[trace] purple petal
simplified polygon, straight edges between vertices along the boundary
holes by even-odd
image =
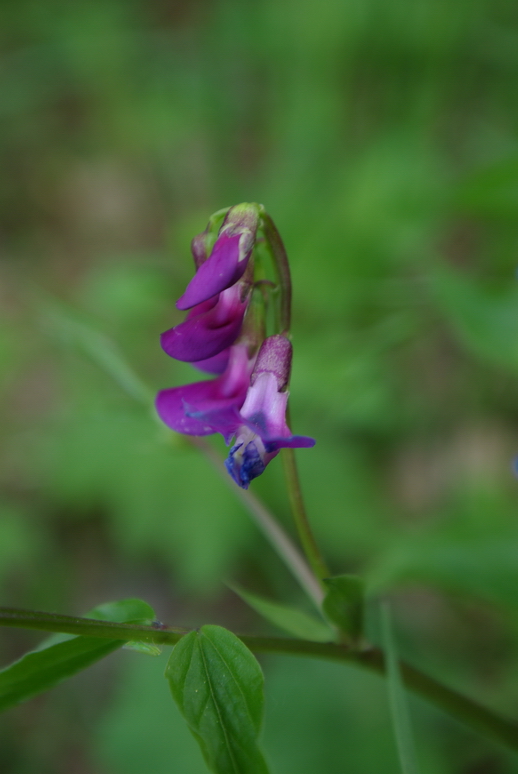
[[[228,348],[236,339],[241,329],[242,319],[238,317],[230,320],[224,325],[214,328],[208,327],[205,320],[198,318],[186,321],[162,334],[160,340],[163,350],[172,357],[183,362],[193,362],[206,360],[218,354],[223,350]]]
[[[272,438],[261,436],[266,448],[268,452],[276,451],[282,448],[311,448],[316,445],[316,440],[307,436],[289,435],[287,436]]]
[[[251,251],[240,262],[240,246],[241,234],[228,235],[224,233],[218,237],[210,256],[205,262],[201,264],[182,297],[176,303],[177,309],[186,310],[202,302],[219,293],[237,282],[245,271]]]
[[[165,332],[161,336],[161,346],[167,354],[178,360],[186,362],[195,362],[205,360],[217,355],[233,344],[240,332],[244,315],[247,307],[247,300],[242,301],[240,297],[241,289],[236,286],[216,297],[217,301],[213,303],[209,300],[197,305],[195,313],[191,312],[184,322]],[[199,309],[203,310],[200,314],[196,313]]]
[[[192,365],[199,370],[206,373],[219,375],[223,373],[227,367],[229,359],[230,347],[211,357],[200,361],[193,361]]]
[[[244,389],[241,395],[233,395],[227,398],[222,398],[218,379],[215,379],[164,390],[158,393],[156,400],[156,409],[161,420],[169,427],[177,432],[190,435],[202,436],[220,432],[225,435],[229,432],[229,428],[236,426],[237,405],[244,399]]]
[[[241,414],[241,421],[262,439],[268,452],[276,451],[282,448],[311,448],[316,444],[316,440],[308,436],[292,435],[290,429],[285,425],[278,434],[271,433],[265,423],[261,421],[257,422],[251,421],[245,418]]]
[[[161,391],[158,395],[156,401],[157,412],[164,423],[178,432],[190,435],[206,435],[218,432],[222,433],[228,443],[241,423],[239,410],[244,401],[248,387],[252,362],[249,358],[246,345],[237,345],[230,348],[228,366],[224,373],[216,379],[186,385]]]
[[[197,411],[195,406],[191,406],[186,403],[185,407],[186,414],[189,418],[201,421],[206,431],[204,434],[215,433],[220,433],[224,438],[226,445],[230,443],[241,423],[238,407],[239,401],[232,401],[226,405],[221,401],[216,409],[208,411]],[[202,435],[197,432],[196,435]]]

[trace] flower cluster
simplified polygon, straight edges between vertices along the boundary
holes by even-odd
[[[291,368],[292,346],[285,333],[264,337],[264,323],[258,323],[253,313],[254,265],[253,251],[256,243],[260,211],[257,205],[242,204],[229,209],[210,251],[211,232],[209,228],[193,240],[192,249],[197,271],[176,306],[188,312],[185,321],[161,335],[161,346],[170,357],[187,362],[208,373],[215,374],[217,378],[159,391],[156,401],[157,412],[164,423],[177,432],[199,436],[220,432],[231,447],[226,464],[227,470],[238,485],[246,489],[283,447],[312,447],[316,441],[308,437],[292,435],[286,423],[287,390]]]

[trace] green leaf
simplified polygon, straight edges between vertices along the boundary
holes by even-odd
[[[153,656],[158,656],[162,654],[162,649],[158,646],[151,643],[135,641],[128,641],[124,646],[123,644],[123,649],[131,650]]]
[[[401,767],[402,774],[419,774],[419,770],[412,735],[405,691],[401,677],[396,647],[392,629],[390,610],[388,604],[383,604],[381,611],[382,636],[385,653],[385,660],[387,676],[387,684],[392,718]]]
[[[280,604],[251,593],[238,586],[230,585],[231,589],[237,594],[257,612],[280,629],[303,639],[319,642],[328,642],[334,640],[334,632],[329,626],[315,617],[286,605]]]
[[[351,575],[341,575],[323,579],[329,589],[323,602],[323,609],[329,620],[338,626],[340,630],[354,639],[356,639],[361,635],[363,627],[363,607],[364,583],[359,577]]]
[[[146,625],[150,625],[155,619],[155,613],[152,607],[147,603],[139,599],[131,598],[130,599],[106,603],[98,606],[87,613],[84,617],[104,621],[108,621],[114,623],[122,623]]]
[[[198,743],[209,768],[217,774],[267,774],[268,768],[258,744],[258,737],[262,725],[264,705],[263,687],[264,679],[260,666],[251,652],[234,634],[219,626],[205,625],[197,632],[192,632],[182,638],[172,651],[166,671],[173,697]]]
[[[37,650],[25,654],[22,658],[0,671],[0,712],[51,688],[111,653],[124,645],[124,641],[82,636],[54,635],[43,641]],[[154,619],[154,613],[151,607],[146,603],[136,599],[131,599],[101,605],[88,612],[87,617],[96,619],[121,623],[134,623],[147,624]]]
[[[118,384],[126,393],[139,402],[147,406],[152,405],[153,395],[148,387],[133,370],[113,341],[77,316],[62,305],[50,302],[44,310],[45,320],[51,331],[67,344],[76,347],[88,356]]]

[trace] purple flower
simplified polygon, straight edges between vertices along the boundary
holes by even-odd
[[[267,465],[278,453],[282,447],[307,448],[314,446],[316,440],[305,436],[293,436],[286,423],[286,411],[288,396],[287,386],[291,369],[292,347],[288,339],[281,335],[268,337],[262,344],[250,381],[250,385],[244,402],[239,413],[239,423],[235,430],[235,440],[225,464],[228,471],[237,484],[243,488],[247,489],[251,480],[262,473]]]
[[[195,362],[211,359],[233,344],[240,332],[249,297],[249,284],[242,281],[215,296],[196,305],[190,310],[185,321],[167,331],[161,335],[161,346],[167,354],[178,360],[186,362]]]
[[[223,350],[218,354],[204,360],[193,362],[192,365],[202,372],[219,375],[225,371],[228,365],[231,348],[230,347]]]
[[[166,353],[177,360],[190,362],[205,373],[216,374],[217,378],[163,390],[157,395],[156,408],[161,421],[177,432],[198,437],[221,432],[228,446],[233,441],[225,466],[235,482],[245,490],[283,447],[312,447],[316,442],[310,437],[293,435],[286,421],[286,413],[293,346],[285,334],[265,338],[267,318],[265,308],[268,298],[258,280],[254,283],[254,261],[252,257],[262,206],[254,204],[240,204],[228,210],[211,251],[215,230],[225,211],[218,212],[210,219],[206,230],[193,239],[191,247],[197,272],[175,306],[189,312],[184,321],[161,335],[161,345]],[[270,220],[261,221],[264,234],[280,266],[281,283],[280,322],[286,330],[289,326],[289,271],[283,245]]]
[[[232,437],[238,424],[239,410],[245,399],[249,383],[253,360],[249,359],[247,346],[237,344],[230,348],[228,364],[222,375],[215,379],[204,381],[164,390],[158,393],[156,400],[156,409],[161,420],[172,429],[182,434],[201,436],[221,432],[228,443]]]
[[[198,243],[193,241],[193,253],[198,269],[183,295],[176,304],[178,309],[187,310],[208,300],[235,284],[244,274],[254,246],[258,224],[258,211],[256,205],[242,204],[231,208],[227,214],[211,253],[207,259],[203,261],[203,251]]]

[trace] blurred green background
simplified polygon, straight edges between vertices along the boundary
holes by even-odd
[[[298,455],[311,521],[335,572],[362,572],[372,592],[391,595],[401,650],[412,662],[502,712],[518,717],[518,526],[512,460],[518,449],[518,99],[518,6],[510,0],[190,0],[5,0],[0,6],[0,482],[0,584],[2,604],[78,614],[103,601],[140,595],[171,625],[217,623],[242,631],[271,631],[223,583],[232,579],[259,593],[301,605],[298,589],[225,483],[180,439],[175,442],[95,361],[92,352],[110,353],[112,344],[153,391],[191,380],[195,372],[161,353],[158,334],[182,319],[173,305],[193,272],[188,243],[214,210],[242,201],[262,201],[275,220],[291,257],[294,286],[294,368],[291,399],[294,431],[317,437],[317,446]],[[204,765],[167,692],[163,659],[123,651],[50,693],[6,714],[0,722],[0,771],[5,774],[144,774],[157,771],[202,774]],[[266,750],[275,771],[287,774],[395,774],[399,771],[383,681],[348,668],[281,657],[263,660],[267,678]],[[518,760],[414,699],[410,704],[423,774],[505,774],[518,771]],[[252,485],[291,530],[279,461]],[[0,660],[6,664],[40,639],[32,633],[0,631]]]

